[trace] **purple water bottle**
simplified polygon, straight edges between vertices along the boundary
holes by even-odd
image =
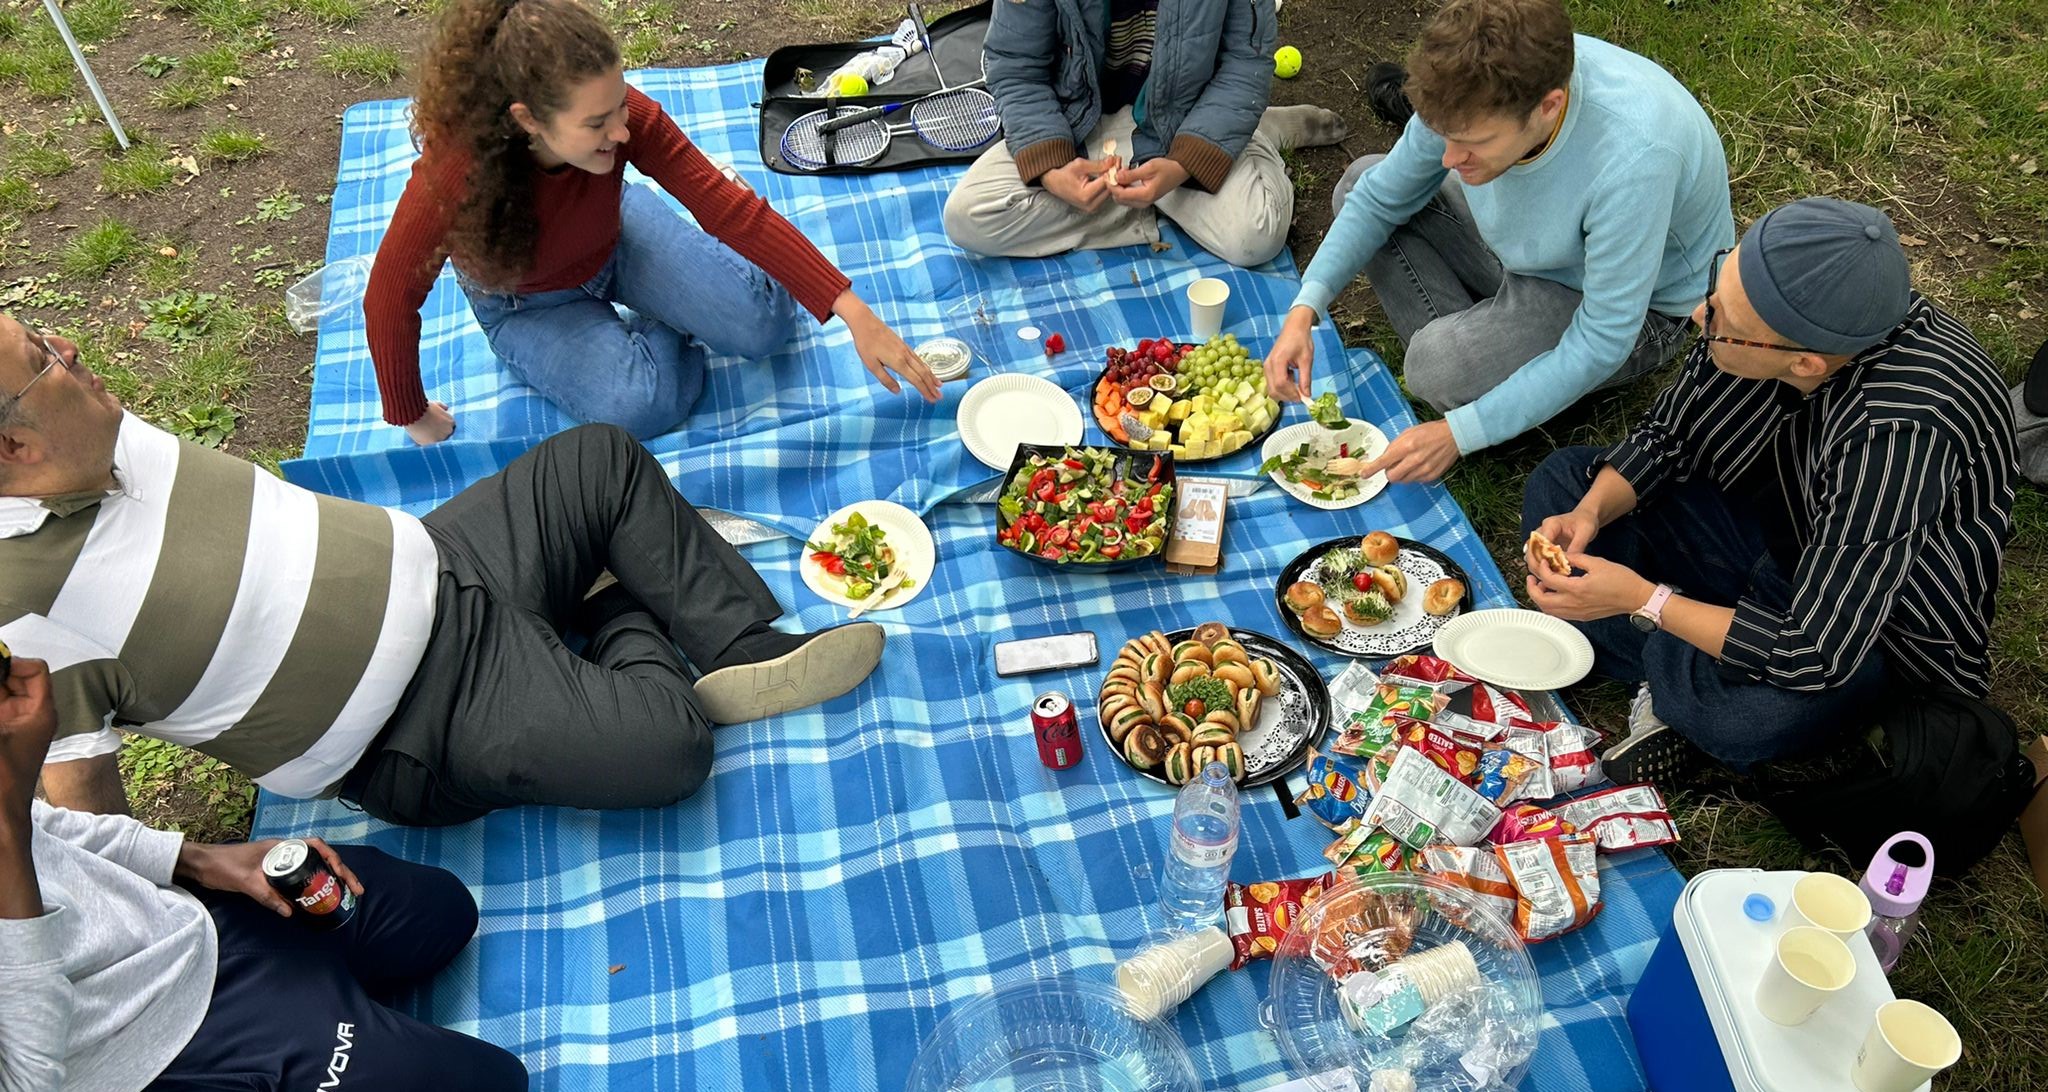
[[[1878,849],[1860,885],[1872,907],[1873,918],[1865,930],[1884,972],[1889,973],[1899,960],[1905,944],[1917,924],[1917,916],[1933,876],[1934,850],[1927,838],[1915,832],[1901,832]]]

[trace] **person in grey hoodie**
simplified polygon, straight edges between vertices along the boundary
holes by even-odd
[[[352,918],[326,933],[289,920],[293,908],[268,886],[259,864],[273,842],[202,846],[132,819],[51,808],[34,798],[36,781],[58,723],[47,666],[39,660],[0,658],[0,913],[0,1092],[160,1089],[364,1089],[451,1092],[527,1088],[527,1073],[517,1058],[496,1046],[412,1019],[380,1003],[433,975],[466,945],[478,922],[476,905],[458,879],[445,871],[398,860],[369,847],[330,847],[318,839],[306,840],[359,898]]]
[[[1236,266],[1260,265],[1279,253],[1292,220],[1294,192],[1281,159],[1282,150],[1335,143],[1346,134],[1342,121],[1331,111],[1308,105],[1268,109],[1277,19],[1274,0],[995,0],[985,42],[984,64],[1006,137],[974,162],[946,205],[943,224],[957,246],[984,255],[1025,257],[1161,241],[1156,216],[1168,216],[1205,249]]]

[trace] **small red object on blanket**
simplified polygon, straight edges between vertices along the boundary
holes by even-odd
[[[1063,337],[1060,333],[1054,332],[1046,336],[1043,343],[1045,353],[1049,356],[1056,355],[1066,350],[1066,344]]]

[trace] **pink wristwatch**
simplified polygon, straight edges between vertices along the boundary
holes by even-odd
[[[1645,605],[1631,613],[1630,618],[1631,624],[1640,631],[1647,634],[1656,632],[1661,629],[1661,616],[1663,607],[1674,592],[1670,585],[1658,584]]]

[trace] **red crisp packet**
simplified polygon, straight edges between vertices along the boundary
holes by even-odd
[[[1513,919],[1518,933],[1529,943],[1545,941],[1588,924],[1601,908],[1600,888],[1592,834],[1576,834],[1496,846],[1493,851],[1518,894]]]
[[[1460,671],[1448,661],[1430,655],[1412,654],[1394,659],[1381,674],[1382,679],[1413,680],[1430,684],[1437,684],[1449,681],[1468,683],[1478,682],[1475,678]]]
[[[1679,840],[1676,827],[1659,793],[1647,783],[1607,789],[1562,803],[1551,809],[1559,818],[1574,825],[1582,832],[1592,835],[1602,851],[1671,844]]]
[[[1314,903],[1334,881],[1334,875],[1327,873],[1319,876],[1242,885],[1234,883],[1227,884],[1225,899],[1225,924],[1233,949],[1231,969],[1235,970],[1254,960],[1272,957],[1281,940],[1306,908]]]
[[[1537,722],[1518,718],[1509,727],[1507,737],[1509,747],[1546,763],[1551,772],[1549,792],[1545,794],[1530,794],[1537,799],[1573,791],[1600,780],[1603,772],[1593,748],[1598,742],[1597,732],[1585,726],[1566,722]]]
[[[1501,725],[1509,724],[1518,719],[1526,719],[1531,711],[1527,702],[1519,695],[1479,681],[1470,687],[1472,706],[1471,718],[1482,723]]]
[[[1524,803],[1510,806],[1488,836],[1488,842],[1498,844],[1559,836],[1576,833],[1576,827],[1560,818],[1552,812],[1536,805]]]
[[[1477,784],[1482,745],[1470,737],[1437,725],[1406,719],[1399,726],[1397,738],[1402,745],[1419,751],[1440,768],[1468,786]]]

